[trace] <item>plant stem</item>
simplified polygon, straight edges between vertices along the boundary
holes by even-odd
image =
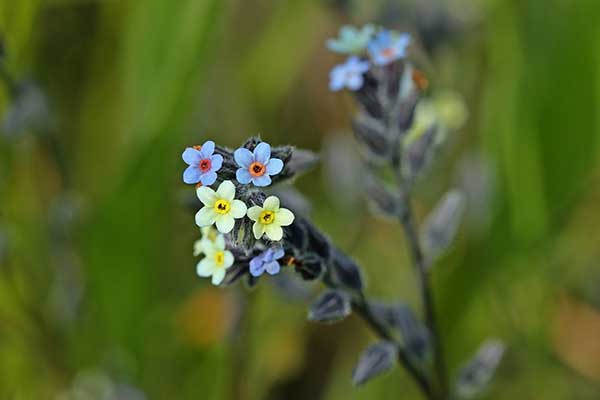
[[[437,376],[439,393],[439,398],[442,400],[446,399],[448,394],[448,388],[445,363],[442,345],[435,310],[430,280],[416,227],[414,222],[414,218],[409,191],[402,172],[401,153],[401,146],[399,140],[394,147],[394,152],[392,156],[391,165],[395,173],[396,181],[398,188],[400,208],[402,210],[399,216],[399,221],[403,229],[408,242],[408,246],[411,256],[412,262],[417,272],[420,289],[420,294],[425,316],[425,322],[432,336],[433,340],[434,370]]]
[[[361,293],[359,299],[353,301],[353,308],[356,312],[369,326],[379,337],[385,340],[393,342],[397,344],[398,352],[398,361],[414,379],[428,400],[434,400],[435,398],[434,394],[427,378],[411,362],[405,350],[400,343],[398,343],[393,334],[389,332],[387,326],[379,321],[372,311],[363,293]]]
[[[427,271],[414,222],[412,211],[410,204],[410,199],[406,196],[405,201],[406,206],[400,220],[406,235],[412,258],[418,274],[420,289],[425,316],[426,324],[431,332],[433,339],[434,361],[434,367],[437,375],[441,399],[447,398],[447,383],[445,362],[437,320],[430,282],[430,277]]]

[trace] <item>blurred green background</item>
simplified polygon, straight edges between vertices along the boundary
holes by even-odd
[[[413,55],[431,81],[430,92],[451,89],[461,93],[471,114],[465,127],[450,136],[436,166],[419,186],[414,199],[420,220],[449,186],[462,186],[469,197],[468,215],[454,248],[434,270],[435,297],[452,374],[488,336],[502,338],[509,350],[485,399],[600,399],[600,140],[597,112],[600,105],[600,3],[596,0],[423,0],[419,1],[269,0],[0,0],[0,37],[3,43],[0,115],[4,121],[0,143],[0,399],[420,399],[416,387],[400,368],[360,388],[353,388],[349,377],[361,350],[375,339],[355,316],[333,327],[306,323],[306,303],[264,280],[252,292],[239,287],[218,290],[196,277],[192,246],[199,233],[187,200],[192,190],[181,182],[183,148],[211,139],[233,147],[257,132],[274,144],[292,144],[324,153],[322,167],[297,181],[297,187],[312,201],[314,221],[364,265],[371,296],[419,303],[400,228],[369,215],[350,167],[352,98],[327,92],[328,70],[342,59],[326,51],[324,41],[346,23],[360,24],[372,21],[413,32],[418,42]]]

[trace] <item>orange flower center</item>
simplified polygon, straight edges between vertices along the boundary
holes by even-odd
[[[196,145],[192,147],[195,148],[193,149],[200,151],[202,147],[203,146],[197,145]]]
[[[386,58],[392,58],[395,54],[395,49],[393,48],[387,48],[383,50],[382,51],[382,55]]]
[[[266,172],[266,168],[264,164],[257,162],[255,162],[250,165],[249,170],[252,176],[257,177],[262,176]]]
[[[210,170],[211,168],[211,160],[209,159],[204,159],[199,162],[199,168],[202,172],[206,172]]]

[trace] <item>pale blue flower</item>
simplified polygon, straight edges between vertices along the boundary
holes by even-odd
[[[270,176],[279,174],[282,170],[284,165],[283,161],[277,158],[271,158],[271,148],[269,144],[265,142],[261,142],[255,148],[253,152],[245,148],[239,148],[234,153],[234,158],[236,162],[240,167],[236,172],[236,179],[241,184],[248,184],[252,182],[255,186],[262,187],[270,185],[272,181]]]
[[[329,87],[331,91],[339,91],[345,87],[353,91],[355,91],[361,88],[364,82],[363,74],[369,70],[370,66],[368,61],[363,61],[358,57],[352,56],[343,64],[338,65],[331,70]]]
[[[269,275],[275,275],[280,272],[280,265],[277,260],[283,258],[284,254],[284,250],[281,248],[274,249],[270,248],[268,249],[252,259],[250,262],[250,274],[255,277],[259,277],[261,275],[266,271]]]
[[[183,172],[183,179],[186,184],[195,184],[200,183],[205,186],[211,185],[216,181],[217,177],[216,172],[221,168],[223,161],[223,157],[220,155],[213,155],[215,147],[215,143],[212,141],[206,141],[202,146],[198,146],[186,148],[182,155],[183,160],[190,166]]]
[[[391,32],[386,30],[379,33],[369,42],[368,47],[369,53],[375,65],[383,66],[402,58],[406,57],[406,51],[411,39],[410,34],[406,33],[396,35]]]
[[[358,29],[352,26],[344,26],[340,29],[338,38],[328,40],[326,46],[332,51],[344,54],[354,54],[359,53],[365,49],[375,29],[370,23],[362,28]]]

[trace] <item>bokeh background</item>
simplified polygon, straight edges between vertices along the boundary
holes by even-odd
[[[399,226],[370,215],[361,192],[350,125],[353,109],[350,95],[328,92],[328,70],[343,59],[326,51],[323,43],[344,24],[373,22],[412,32],[417,40],[412,56],[429,78],[431,95],[446,89],[461,93],[470,115],[464,127],[450,135],[433,168],[417,188],[414,204],[421,220],[449,187],[462,187],[470,204],[456,243],[434,270],[435,298],[451,370],[453,375],[487,337],[498,337],[507,344],[506,356],[485,399],[600,399],[600,139],[597,112],[600,105],[600,3],[596,0],[415,0],[411,1],[293,0],[0,0],[0,115],[3,124],[0,139],[0,399],[420,399],[415,385],[400,368],[358,389],[351,386],[350,375],[359,353],[375,339],[355,316],[337,325],[321,326],[306,322],[306,304],[320,288],[294,286],[291,280],[264,280],[251,292],[242,286],[218,290],[196,276],[192,245],[199,234],[189,202],[191,189],[181,182],[183,148],[211,139],[233,147],[257,132],[274,144],[290,144],[322,152],[321,167],[298,180],[296,186],[312,204],[314,221],[363,264],[372,297],[419,303]]]

